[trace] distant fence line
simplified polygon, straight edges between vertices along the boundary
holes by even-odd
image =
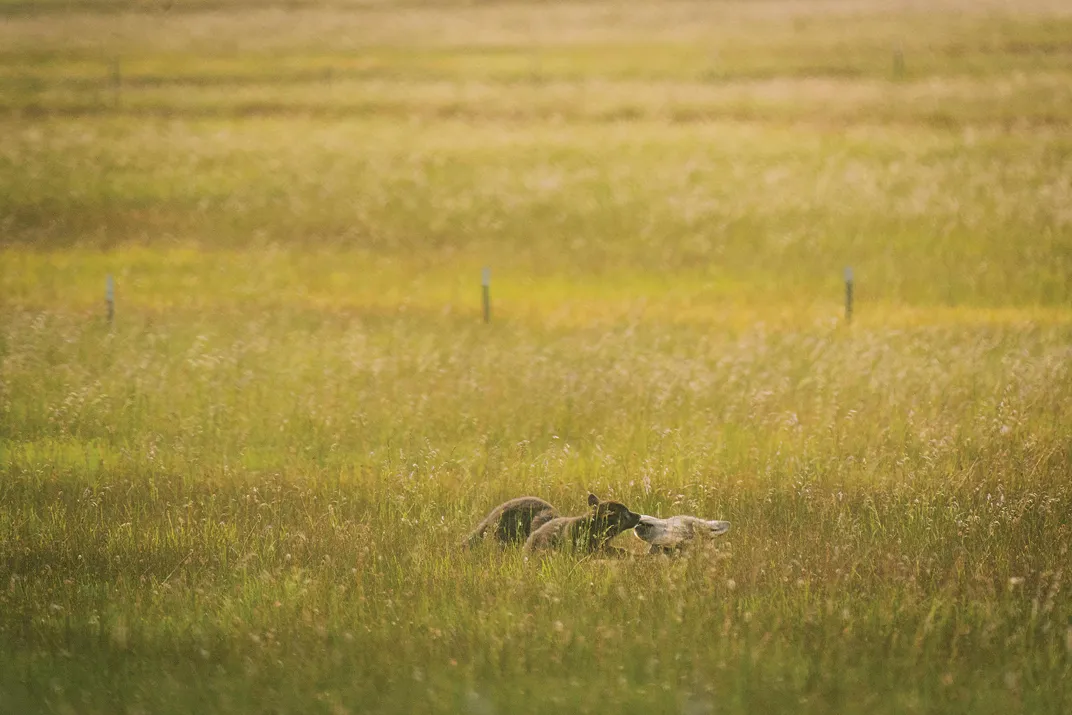
[[[487,324],[491,322],[491,270],[489,266],[484,266],[481,271],[481,288],[483,315],[483,322]],[[854,285],[854,272],[851,266],[846,266],[844,270],[845,298],[845,323],[850,325],[853,315]],[[106,315],[107,321],[110,327],[114,322],[115,316],[115,286],[112,274],[106,274],[105,291]]]

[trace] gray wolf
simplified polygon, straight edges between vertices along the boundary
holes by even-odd
[[[640,521],[641,515],[630,510],[622,503],[615,501],[601,501],[593,494],[589,494],[588,501],[590,512],[586,515],[570,517],[559,517],[549,520],[537,529],[533,530],[524,547],[526,553],[545,549],[568,548],[582,553],[615,552],[608,544],[615,537],[624,531],[634,528]]]
[[[643,514],[634,530],[635,536],[652,545],[648,553],[670,553],[699,537],[713,537],[727,532],[730,528],[730,521],[706,520],[694,516],[680,515],[663,519]]]
[[[526,496],[509,500],[497,506],[479,523],[462,544],[463,548],[471,548],[486,538],[493,538],[503,545],[524,543],[533,531],[559,515],[551,504],[537,497]]]

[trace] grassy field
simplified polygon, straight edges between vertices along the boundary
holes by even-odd
[[[1072,11],[1066,2],[816,0],[557,2],[0,0],[0,713],[374,712],[903,713],[1067,713],[1072,706],[1072,216]],[[654,515],[689,513],[734,522],[729,535],[680,558],[651,557],[630,533],[616,541],[635,558],[523,560],[517,550],[461,552],[457,543],[493,504],[530,493],[581,514],[589,490]],[[841,274],[851,264],[857,277],[854,321],[845,325]],[[492,324],[481,322],[480,269],[492,267]],[[115,276],[116,320],[105,322],[104,283]]]

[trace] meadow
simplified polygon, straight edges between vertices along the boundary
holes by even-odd
[[[1065,2],[815,0],[568,2],[130,0],[0,0],[0,713],[376,712],[897,713],[1067,713],[1072,706],[1072,601],[1067,584],[1072,514],[1072,13]],[[651,557],[631,533],[616,540],[630,558],[523,557],[517,550],[460,551],[460,539],[498,501],[533,493],[579,515],[589,491],[653,515],[689,513],[733,522],[729,534],[677,558]],[[854,317],[844,321],[842,269],[856,272]],[[482,322],[479,273],[491,267],[492,321]],[[116,318],[105,319],[105,276],[115,277]]]

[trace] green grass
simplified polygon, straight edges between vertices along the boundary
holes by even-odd
[[[1066,713],[1072,705],[1072,606],[1066,581],[1072,533],[1072,139],[1072,23],[1061,3],[876,2],[562,3],[351,2],[272,5],[225,2],[0,2],[0,533],[0,712],[671,712]],[[690,513],[734,522],[727,537],[678,559],[651,557],[630,533],[616,542],[636,556],[613,561],[456,548],[463,535],[498,501],[528,493],[580,514],[589,490],[649,514]],[[843,266],[857,272],[855,319],[843,324]],[[481,323],[479,273],[492,266],[492,324]],[[104,278],[116,278],[117,320],[104,322]]]
[[[8,242],[50,250],[74,243],[105,248],[135,244],[246,250],[269,244],[286,253],[366,251],[418,271],[475,270],[483,263],[527,277],[567,275],[579,284],[640,271],[663,283],[676,274],[756,300],[813,300],[837,294],[842,265],[854,265],[869,299],[911,305],[1068,306],[1072,253],[1067,210],[1072,194],[1067,181],[1072,145],[1063,133],[1042,131],[977,136],[917,129],[856,129],[840,132],[731,123],[677,127],[655,122],[554,124],[527,121],[520,126],[448,121],[413,125],[375,120],[264,119],[161,122],[112,119],[16,123],[6,135],[0,189],[6,195]]]

